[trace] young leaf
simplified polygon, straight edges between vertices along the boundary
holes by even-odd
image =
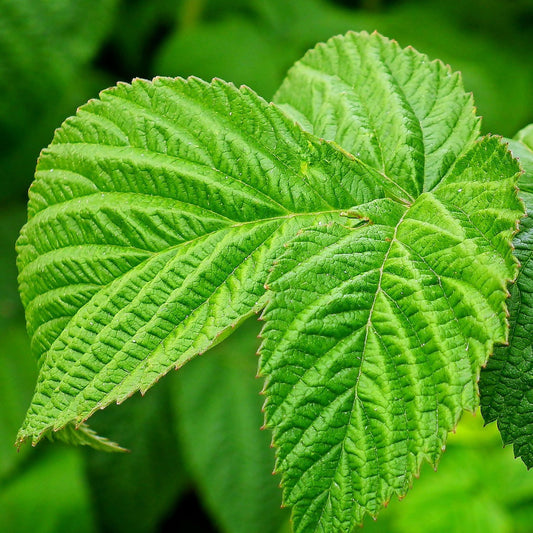
[[[273,99],[305,129],[317,136],[334,141],[347,151],[388,176],[402,183],[413,199],[424,190],[430,189],[447,173],[457,158],[479,134],[479,120],[476,116],[471,95],[464,92],[460,75],[438,61],[432,61],[412,48],[402,49],[394,42],[377,35],[349,33],[344,37],[334,38],[310,51],[291,70]]]
[[[525,171],[520,180],[521,195],[527,205],[528,217],[522,220],[519,234],[514,239],[515,254],[521,264],[521,268],[516,283],[511,286],[511,297],[509,305],[511,327],[508,346],[497,347],[481,375],[480,385],[482,414],[487,423],[497,420],[504,444],[513,444],[515,456],[520,457],[529,468],[533,467],[533,280],[533,138],[527,143],[527,139],[524,135],[509,145],[518,158]]]
[[[523,210],[515,191],[519,168],[502,143],[492,137],[473,142],[478,130],[469,98],[462,91],[459,77],[411,49],[404,50],[379,36],[350,34],[319,46],[294,67],[276,98],[308,130],[337,142],[399,184],[414,199],[404,206],[385,199],[346,211],[369,224],[332,223],[300,232],[277,263],[268,282],[273,294],[265,310],[261,370],[266,379],[266,422],[274,431],[273,443],[277,446],[277,470],[281,472],[285,503],[292,505],[295,531],[351,531],[367,512],[373,515],[395,495],[404,495],[425,458],[436,465],[449,430],[453,429],[463,410],[477,406],[477,378],[495,343],[507,340],[506,283],[517,275],[510,244]]]
[[[301,227],[339,217],[340,210],[381,196],[392,187],[379,172],[302,131],[273,106],[246,88],[238,89],[224,82],[157,78],[152,82],[139,80],[107,90],[64,123],[40,158],[29,200],[29,219],[18,241],[19,282],[33,349],[41,366],[36,391],[18,440],[38,441],[46,431],[85,421],[94,411],[115,401],[119,403],[138,390],[144,391],[172,368],[178,367],[228,334],[236,324],[262,307],[266,274],[279,250]]]

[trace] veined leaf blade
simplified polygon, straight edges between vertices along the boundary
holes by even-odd
[[[370,165],[381,170],[414,198],[424,190],[430,190],[444,176],[464,149],[479,136],[479,120],[476,116],[472,96],[464,91],[460,75],[439,61],[434,61],[410,47],[403,50],[397,43],[375,33],[352,33],[334,37],[327,42],[319,44],[294,65],[274,97],[274,101],[307,130],[316,135],[335,142]]]
[[[478,402],[477,378],[495,344],[507,339],[506,282],[515,278],[517,266],[509,246],[523,210],[515,191],[519,168],[502,143],[493,137],[475,143],[432,191],[421,194],[402,214],[383,209],[373,224],[353,227],[336,224],[308,229],[295,238],[277,264],[268,283],[273,293],[264,315],[261,373],[266,377],[266,423],[274,430],[273,442],[277,448],[277,470],[281,472],[285,503],[292,504],[295,531],[351,531],[367,513],[374,515],[395,495],[403,497],[425,458],[435,465],[445,444],[447,433],[454,428],[464,409],[474,410]]]
[[[164,374],[217,342],[242,320],[262,307],[265,277],[278,250],[303,226],[337,217],[340,209],[384,194],[377,172],[299,129],[278,110],[246,88],[237,89],[225,82],[158,78],[151,82],[139,80],[112,88],[82,108],[57,131],[53,143],[43,151],[30,194],[29,219],[18,241],[19,282],[34,351],[39,359],[40,371],[36,392],[18,440],[39,440],[45,432],[73,423],[80,424],[95,411],[113,402],[121,402],[137,390],[145,391]]]
[[[482,414],[486,423],[497,421],[504,445],[513,444],[515,457],[520,457],[529,469],[533,466],[533,279],[533,194],[529,191],[533,191],[533,141],[528,147],[526,133],[533,130],[530,125],[522,130],[523,134],[510,144],[513,154],[518,157],[524,172],[519,181],[520,194],[526,205],[528,216],[521,221],[520,231],[516,236],[513,242],[516,257],[520,262],[521,266],[516,282],[510,287],[511,297],[509,302],[510,322],[509,345],[497,347],[487,366],[481,373],[480,385]]]

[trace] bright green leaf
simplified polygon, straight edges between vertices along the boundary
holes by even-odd
[[[267,422],[273,428],[286,503],[293,506],[295,530],[349,531],[368,512],[373,514],[395,494],[403,496],[425,457],[434,463],[463,410],[477,406],[477,377],[495,343],[507,340],[506,283],[517,275],[510,243],[524,209],[516,197],[518,165],[498,138],[478,139],[479,125],[470,96],[464,93],[459,76],[446,67],[378,35],[349,34],[319,46],[294,67],[276,97],[284,112],[246,88],[237,89],[225,82],[158,78],[151,82],[139,80],[110,89],[83,107],[57,131],[52,144],[42,153],[30,194],[29,219],[18,242],[21,295],[40,371],[35,395],[18,438],[35,442],[54,429],[84,422],[95,410],[146,390],[162,376],[223,339],[242,321],[267,305],[261,371],[267,378]]]
[[[533,142],[531,127],[523,129],[517,140],[509,144],[514,154],[518,157],[525,171],[520,180],[521,195],[526,204],[528,215],[521,223],[520,231],[514,240],[515,255],[522,264],[516,283],[511,286],[511,297],[509,305],[511,327],[508,346],[497,347],[486,368],[482,373],[480,383],[482,414],[487,423],[497,420],[504,444],[513,444],[515,456],[520,457],[529,468],[533,467],[533,193]]]
[[[272,105],[245,88],[240,90],[223,82],[158,78],[151,82],[139,80],[103,92],[98,100],[91,101],[57,131],[53,143],[42,153],[30,193],[29,219],[18,240],[20,287],[33,348],[41,366],[37,390],[19,438],[37,441],[46,431],[85,421],[93,412],[114,401],[121,402],[137,390],[145,391],[160,377],[223,338],[237,324],[263,306],[264,282],[273,260],[283,245],[301,228],[319,220],[339,219],[339,210],[382,195],[391,185],[375,170],[303,132]]]
[[[318,46],[291,70],[276,99],[309,131],[335,141],[381,171],[413,199],[405,206],[384,199],[345,212],[360,219],[355,225],[332,223],[307,229],[294,239],[277,263],[268,283],[273,293],[266,310],[261,372],[266,378],[266,421],[273,429],[277,455],[277,470],[281,472],[285,503],[292,505],[295,531],[350,531],[368,512],[373,515],[395,495],[404,495],[425,458],[436,464],[449,431],[453,429],[464,409],[474,409],[478,403],[477,378],[495,343],[507,340],[506,283],[517,275],[510,244],[522,210],[514,189],[519,168],[502,143],[492,137],[473,142],[478,129],[469,98],[462,92],[459,77],[411,49],[404,50],[379,36],[348,35]]]
[[[432,61],[411,48],[404,49],[375,33],[362,40],[357,33],[350,33],[345,37],[332,39],[310,51],[290,71],[273,100],[308,131],[317,136],[334,141],[347,151],[400,183],[410,195],[411,200],[440,181],[461,153],[479,134],[479,120],[476,116],[471,95],[466,94],[459,75],[439,61]]]

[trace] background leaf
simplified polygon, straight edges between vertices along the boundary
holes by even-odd
[[[0,337],[2,341],[2,348],[0,352],[0,388],[2,392],[2,408],[0,412],[0,483],[7,478],[17,474],[17,468],[27,457],[29,450],[25,447],[19,454],[13,444],[20,423],[31,397],[31,393],[36,376],[33,359],[30,355],[29,343],[24,328],[20,327],[2,325],[0,329]]]
[[[54,127],[75,110],[76,106],[108,82],[102,80],[102,75],[93,70],[87,69],[87,63],[94,56],[110,27],[118,0],[81,0],[74,2],[67,0],[40,1],[26,0],[0,0],[0,102],[0,137],[3,141],[0,146],[0,203],[9,197],[23,196],[30,182],[38,153],[42,146],[50,141]]]
[[[108,454],[93,450],[86,450],[86,467],[92,500],[95,507],[98,530],[102,532],[131,533],[153,532],[158,531],[161,523],[187,485],[183,460],[173,431],[174,419],[171,408],[168,384],[164,382],[144,397],[136,396],[122,406],[114,406],[99,413],[92,419],[92,425],[98,432],[109,436],[129,449],[127,454]]]
[[[511,135],[524,124],[533,120],[529,97],[533,89],[532,58],[528,53],[527,26],[532,7],[525,0],[504,8],[496,0],[462,2],[460,8],[437,1],[362,2],[362,8],[354,9],[353,3],[316,0],[293,0],[289,3],[279,0],[237,2],[188,2],[197,6],[193,19],[177,25],[159,49],[151,75],[197,75],[206,79],[218,77],[249,85],[264,97],[270,98],[286,71],[308,48],[337,34],[343,34],[350,30],[371,32],[375,30],[399,41],[402,46],[410,45],[444,61],[462,73],[466,89],[474,92],[479,113],[483,118],[483,131]]]
[[[525,171],[520,180],[521,195],[525,202],[528,215],[521,223],[520,231],[513,241],[516,256],[521,263],[521,267],[516,283],[512,285],[509,306],[511,328],[508,346],[496,348],[481,376],[480,384],[482,413],[486,423],[497,421],[504,444],[513,444],[515,457],[520,457],[530,469],[533,465],[533,280],[533,194],[529,191],[533,191],[533,144],[527,135],[532,129],[524,130],[510,146],[514,153],[518,156]],[[521,145],[520,150],[515,150],[516,145]]]
[[[255,377],[257,362],[255,353],[259,345],[256,336],[259,331],[258,324],[249,320],[230,338],[207,354],[190,362],[174,379],[173,405],[177,415],[177,425],[185,457],[207,508],[222,531],[230,533],[277,533],[288,517],[280,510],[281,496],[276,479],[272,474],[274,463],[274,454],[270,446],[270,434],[259,431],[262,424],[260,388],[261,384]]]
[[[0,530],[16,533],[26,533],[30,531],[37,533],[71,533],[74,523],[77,533],[92,533],[96,531],[90,510],[89,494],[84,483],[82,460],[78,450],[58,447],[40,456],[38,463],[32,468],[20,473],[20,475],[0,487]]]

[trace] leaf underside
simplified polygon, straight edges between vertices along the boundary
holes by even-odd
[[[497,420],[498,425],[504,444],[513,444],[515,457],[521,457],[528,468],[533,467],[533,193],[533,139],[530,146],[517,140],[510,144],[514,154],[518,156],[525,172],[519,183],[522,197],[529,215],[521,221],[520,231],[514,240],[515,255],[522,265],[515,284],[511,288],[511,297],[509,302],[510,324],[509,345],[496,348],[486,367],[481,374],[480,386],[482,415],[487,423]],[[529,131],[533,130],[530,125]]]
[[[292,505],[295,531],[349,531],[368,512],[373,514],[395,494],[404,494],[425,457],[435,464],[447,436],[463,410],[477,406],[477,377],[495,342],[507,340],[506,283],[517,275],[510,244],[524,210],[516,196],[518,165],[498,138],[481,139],[471,97],[464,93],[458,73],[376,34],[350,34],[318,46],[290,71],[272,105],[245,87],[237,88],[220,80],[174,79],[135,80],[104,91],[64,123],[40,158],[30,196],[28,221],[17,243],[20,291],[40,371],[36,391],[18,439],[36,442],[51,431],[82,424],[94,411],[147,389],[165,374],[221,340],[246,318],[265,307],[261,370],[266,379],[266,423],[272,427],[286,503]]]

